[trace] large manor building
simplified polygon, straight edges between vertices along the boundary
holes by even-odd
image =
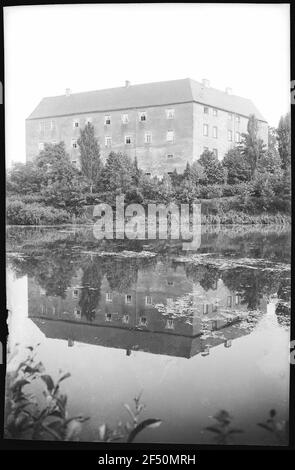
[[[127,80],[124,87],[72,94],[68,88],[64,95],[44,98],[26,120],[26,153],[27,161],[32,160],[44,147],[44,143],[57,143],[63,140],[73,164],[79,167],[79,147],[77,143],[81,130],[89,121],[93,124],[100,146],[101,156],[104,161],[111,151],[125,153],[132,158],[137,157],[139,167],[147,174],[160,175],[172,172],[175,168],[180,174],[184,169],[187,162],[191,163],[199,158],[206,148],[214,152],[219,159],[231,148],[240,142],[242,133],[246,132],[249,115],[254,114],[258,121],[259,135],[267,145],[268,137],[268,124],[251,100],[234,95],[229,88],[223,91],[212,88],[208,80],[204,80],[200,83],[188,78],[177,80],[136,85],[132,85]]]

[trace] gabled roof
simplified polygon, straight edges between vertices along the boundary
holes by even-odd
[[[196,102],[239,114],[247,117],[251,114],[255,114],[258,120],[266,121],[251,100],[234,95],[209,87],[205,87],[200,83],[188,78],[178,80],[126,86],[121,87],[101,90],[64,95],[43,98],[39,104],[27,119],[36,119],[61,116],[66,115],[76,115],[84,113],[103,112],[136,108],[145,108],[151,106],[171,105],[179,103]]]

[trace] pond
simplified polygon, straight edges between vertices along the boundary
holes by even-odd
[[[290,229],[286,227],[254,227],[240,226],[222,227],[202,226],[201,245],[196,251],[184,251],[180,241],[96,240],[91,226],[61,227],[7,227],[7,287],[8,293],[10,344],[34,345],[40,343],[38,354],[48,373],[56,377],[59,369],[71,372],[71,377],[63,382],[63,389],[68,395],[70,414],[80,413],[91,418],[84,426],[81,439],[87,441],[97,440],[99,426],[106,422],[111,427],[129,419],[125,404],[132,406],[133,398],[139,394],[145,407],[142,417],[161,419],[163,424],[154,429],[145,429],[134,442],[200,444],[213,443],[214,434],[204,428],[214,425],[214,416],[221,410],[227,410],[233,418],[233,426],[244,431],[234,436],[233,444],[271,445],[276,443],[275,436],[256,424],[267,420],[270,409],[275,409],[280,420],[288,420],[289,384],[290,265]]]

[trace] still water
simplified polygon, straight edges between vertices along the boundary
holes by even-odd
[[[98,427],[105,422],[112,427],[128,418],[124,404],[132,404],[133,398],[140,393],[146,407],[142,417],[162,419],[161,427],[145,430],[136,438],[136,442],[187,443],[212,443],[212,433],[203,429],[213,424],[212,416],[221,410],[227,410],[233,417],[233,425],[245,431],[235,436],[235,444],[271,445],[276,443],[275,437],[256,424],[266,420],[270,409],[275,409],[280,420],[288,420],[289,380],[289,364],[288,359],[290,312],[290,229],[282,227],[257,228],[237,226],[217,228],[203,226],[200,247],[195,251],[182,251],[182,243],[175,241],[96,241],[91,226],[73,227],[9,227],[7,238],[7,285],[8,293],[10,344],[34,345],[40,343],[38,357],[44,364],[48,373],[56,377],[59,369],[71,372],[71,377],[63,382],[63,389],[68,395],[70,414],[81,413],[92,418],[85,423],[81,438],[87,441],[96,440]]]

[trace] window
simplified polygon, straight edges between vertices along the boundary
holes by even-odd
[[[233,117],[232,113],[228,113],[228,118],[231,122],[233,118]]]
[[[152,143],[152,136],[151,132],[147,132],[146,134],[145,132],[145,143],[149,144]]]
[[[208,314],[209,312],[209,304],[203,304],[203,314]]]
[[[213,129],[213,136],[214,138],[218,138],[218,130],[217,126],[214,126]]]
[[[230,130],[228,130],[228,141],[232,141],[232,131]]]
[[[169,119],[174,119],[175,114],[175,110],[173,109],[166,109],[166,118]]]
[[[169,159],[173,159],[174,157],[174,155],[172,154],[168,154],[167,157]]]
[[[105,316],[105,321],[107,322],[111,322],[112,320],[112,314],[110,313],[106,313]]]
[[[236,118],[236,123],[240,123],[240,116],[238,115],[236,115],[235,120]]]
[[[171,172],[167,172],[167,173],[169,176],[173,175],[173,172],[169,171]]]
[[[208,152],[209,151],[209,147],[205,146],[204,145],[203,150],[204,152]]]
[[[74,167],[77,167],[77,161],[76,160],[72,160],[71,162]]]
[[[44,149],[44,143],[43,142],[39,142],[38,147],[39,151],[43,151]]]
[[[105,115],[104,118],[104,124],[106,125],[110,125],[111,123],[111,116],[109,115]]]
[[[152,297],[150,296],[146,296],[145,299],[145,305],[152,305]]]
[[[218,149],[214,148],[213,149],[213,153],[216,158],[218,158]]]
[[[139,322],[140,326],[146,326],[147,324],[147,318],[143,316],[139,318]]]
[[[78,148],[78,144],[76,139],[72,139],[72,148],[77,149]]]
[[[146,112],[140,112],[139,115],[139,121],[141,122],[145,122],[147,120],[147,116]]]
[[[215,108],[213,108],[213,116],[217,116],[218,114],[218,110]]]
[[[218,324],[217,320],[213,320],[211,324],[212,330],[217,330],[218,328]]]
[[[232,343],[232,340],[228,339],[229,340],[225,340],[224,345],[224,347],[228,348],[231,347]]]
[[[173,286],[174,285],[174,281],[170,280],[168,280],[167,283],[168,286]]]
[[[106,293],[106,302],[112,302],[112,293]]]
[[[56,307],[54,306],[52,306],[52,314],[55,315],[56,315]]]
[[[52,120],[50,122],[50,129],[53,130],[55,129],[55,122],[56,121]]]
[[[130,304],[132,301],[132,296],[129,294],[128,293],[125,297],[125,302],[126,304]]]
[[[73,296],[74,298],[78,298],[79,294],[79,290],[75,288],[74,290],[73,288]]]
[[[75,309],[74,312],[74,316],[77,318],[81,318],[81,310],[79,309]]]
[[[214,304],[212,304],[212,312],[217,312],[218,306],[216,303]]]
[[[130,145],[132,143],[132,139],[130,135],[126,135],[128,136],[125,136],[125,143],[126,145]]]
[[[92,122],[92,117],[87,117],[85,121],[86,124],[91,124]]]
[[[128,324],[129,322],[129,315],[125,314],[124,313],[122,320],[122,321],[124,324]]]
[[[105,147],[109,147],[109,149],[112,145],[112,138],[109,136],[105,136]]]
[[[73,127],[75,128],[79,128],[79,121],[80,120],[76,119],[74,120],[73,121]]]
[[[239,143],[240,143],[240,132],[236,132],[236,142]]]
[[[208,136],[208,131],[209,127],[208,124],[203,124],[203,134],[204,136]]]
[[[204,114],[209,114],[209,108],[205,106],[204,109]]]
[[[228,307],[232,307],[232,296],[228,296],[227,299],[227,305]]]
[[[147,176],[151,176],[151,173],[148,172],[144,174]]]
[[[122,119],[122,123],[124,124],[128,124],[129,120],[128,114],[122,114],[121,119]]]
[[[172,130],[168,130],[167,133],[166,138],[167,142],[174,142],[174,131]]]
[[[239,295],[235,295],[235,305],[239,305],[240,301],[240,296]]]
[[[174,329],[174,320],[172,319],[167,319],[166,326],[167,329]]]

